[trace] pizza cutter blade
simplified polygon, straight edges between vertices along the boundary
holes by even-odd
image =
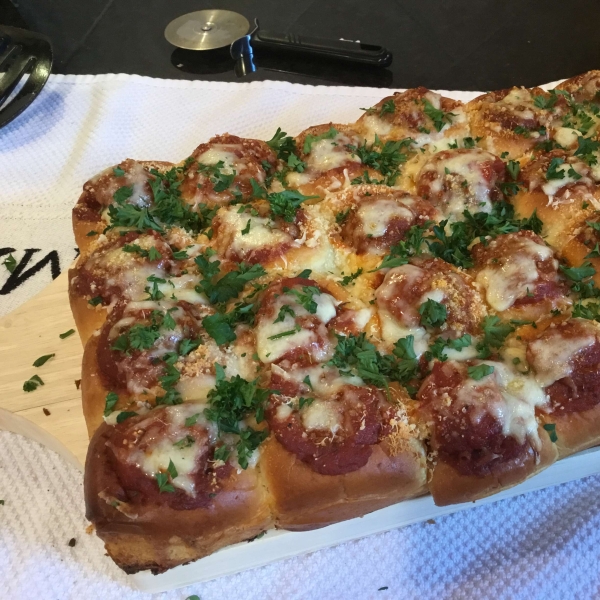
[[[164,33],[165,37],[169,43],[180,48],[190,50],[211,50],[231,45],[235,41],[248,33],[250,26],[249,21],[242,15],[232,11],[220,9],[211,9],[196,11],[180,16],[168,24]]]
[[[215,50],[229,45],[232,58],[236,61],[235,71],[239,78],[255,71],[254,54],[258,49],[277,53],[284,51],[307,57],[331,59],[371,67],[388,67],[392,61],[392,54],[385,47],[346,40],[332,40],[302,36],[296,34],[262,31],[256,18],[252,32],[249,22],[243,15],[223,9],[197,11],[186,14],[169,23],[165,30],[165,37],[171,44],[186,50]]]

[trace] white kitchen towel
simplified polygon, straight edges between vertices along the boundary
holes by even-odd
[[[235,575],[153,596],[130,589],[125,576],[104,553],[100,540],[86,532],[81,473],[45,447],[12,433],[0,432],[0,509],[0,598],[7,600],[150,600],[184,600],[194,594],[203,600],[282,600],[421,599],[435,598],[555,600],[600,598],[600,477],[589,478],[437,519],[435,523],[424,523],[392,531]]]
[[[316,123],[350,122],[390,91],[364,88],[312,87],[276,82],[240,84],[154,80],[135,76],[109,75],[101,76],[52,76],[41,96],[24,114],[0,131],[0,263],[12,252],[18,266],[12,274],[0,266],[0,315],[9,312],[47,285],[76,255],[69,214],[84,181],[102,169],[125,158],[179,161],[210,136],[223,132],[268,139],[279,126],[292,135]],[[182,590],[155,597],[182,600],[195,593],[203,600],[237,598],[362,598],[600,598],[600,476],[583,480],[438,519],[436,523],[416,525]],[[0,432],[0,525],[0,599],[139,599],[151,597],[131,589],[122,573],[105,557],[100,541],[85,533],[81,474],[45,448],[11,433]],[[475,93],[447,92],[450,96],[468,101]]]

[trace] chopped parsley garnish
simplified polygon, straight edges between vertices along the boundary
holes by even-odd
[[[386,114],[393,114],[395,111],[395,107],[394,100],[390,99],[385,102],[382,105],[379,113],[379,117],[381,117]]]
[[[101,296],[97,296],[92,298],[88,301],[88,304],[95,307],[103,302],[103,298]]]
[[[367,383],[386,389],[389,381],[397,381],[406,385],[417,376],[418,364],[413,346],[414,340],[413,336],[399,339],[396,343],[392,355],[382,355],[367,338],[364,332],[358,335],[336,335],[338,341],[333,358],[327,363],[332,366],[337,367],[341,374],[346,376],[355,375],[361,378]]]
[[[318,198],[318,196],[306,196],[296,190],[283,190],[285,191],[271,193],[266,196],[269,203],[272,217],[281,217],[287,222],[294,222],[298,210],[303,202],[310,199]]]
[[[566,161],[562,158],[558,157],[553,157],[550,162],[545,176],[548,181],[558,179],[564,179],[565,175],[564,169],[559,170],[558,167],[562,165]]]
[[[423,98],[424,112],[433,122],[434,127],[436,131],[440,132],[446,124],[452,124],[452,117],[455,117],[456,115],[450,112],[447,113],[440,109],[436,109],[429,100]]]
[[[494,371],[494,367],[490,365],[484,364],[479,364],[481,365],[471,366],[467,369],[469,377],[477,381],[493,373]]]
[[[177,250],[173,250],[173,258],[176,260],[184,260],[188,258],[188,257],[187,253],[185,249]]]
[[[234,341],[236,336],[231,319],[228,314],[218,312],[213,315],[209,315],[202,320],[202,324],[208,335],[213,338],[218,345],[222,345]]]
[[[215,305],[224,303],[234,298],[238,297],[248,283],[266,274],[265,270],[261,265],[257,264],[251,266],[241,262],[237,268],[221,276],[220,269],[220,261],[216,260],[210,262],[209,258],[215,254],[206,250],[194,259],[203,277],[195,288],[197,292],[205,294],[211,304]]]
[[[251,223],[251,219],[248,219],[245,227],[241,231],[241,235],[245,235],[249,233],[250,231]]]
[[[478,358],[483,359],[489,358],[495,350],[499,349],[504,343],[507,336],[514,331],[514,327],[508,323],[503,323],[498,316],[486,316],[481,323],[481,328],[484,334],[483,339],[477,344],[476,348],[478,352]]]
[[[341,281],[341,285],[346,286],[352,283],[353,284],[358,277],[363,274],[363,269],[362,267],[358,269],[358,270],[351,274],[343,277]]]
[[[201,413],[197,413],[185,419],[185,425],[186,427],[190,427],[196,424],[198,419]]]
[[[150,169],[150,176],[148,182],[153,194],[153,203],[149,206],[139,206],[127,203],[133,192],[133,188],[126,186],[121,188],[114,194],[115,204],[108,205],[108,213],[111,223],[108,228],[120,227],[142,231],[149,229],[164,233],[163,225],[170,226],[178,226],[197,234],[209,227],[218,207],[210,208],[201,202],[193,208],[182,200],[179,188],[182,181],[182,174],[187,167],[174,167],[163,174],[155,169]]]
[[[119,204],[124,202],[133,195],[133,186],[123,186],[116,190],[116,191],[113,195],[114,200]]]
[[[387,185],[388,179],[386,178],[380,180],[378,179],[371,178],[367,170],[365,170],[362,176],[359,176],[351,180],[351,185],[371,184],[376,185]]]
[[[163,228],[156,221],[149,211],[148,207],[140,207],[127,203],[123,200],[108,206],[108,215],[110,219],[110,223],[109,228],[120,227],[130,229],[144,230],[151,229],[163,233]]]
[[[152,275],[147,278],[147,281],[151,282],[153,286],[146,286],[144,290],[149,296],[144,300],[159,301],[164,298],[165,294],[159,290],[158,285],[166,283],[166,279],[156,277],[155,275]]]
[[[560,271],[570,280],[574,282],[581,282],[585,279],[592,277],[597,272],[590,262],[587,262],[579,267],[566,267],[562,265],[559,266]]]
[[[36,367],[40,367],[45,364],[48,360],[54,357],[55,355],[53,352],[52,354],[44,355],[40,357],[33,362],[33,366]]]
[[[116,419],[116,423],[119,424],[132,417],[137,416],[138,416],[138,413],[134,411],[122,411],[117,415]]]
[[[580,299],[573,307],[572,316],[576,318],[582,318],[590,320],[600,321],[600,303],[596,302],[587,302],[583,304]]]
[[[292,294],[305,309],[311,314],[315,314],[318,308],[318,304],[314,299],[314,295],[320,295],[321,291],[315,286],[302,286],[301,290],[285,288],[283,290],[284,292]]]
[[[409,149],[414,142],[413,138],[407,138],[397,141],[388,141],[383,143],[376,134],[375,139],[372,145],[367,145],[366,141],[360,146],[348,145],[347,148],[351,153],[359,158],[364,165],[371,167],[386,176],[386,185],[394,185],[399,172],[399,166],[408,160],[408,154],[404,151]]]
[[[147,258],[151,261],[161,260],[162,254],[154,247],[152,247],[148,250],[142,248],[137,244],[125,244],[122,248],[124,252],[129,253],[134,253],[138,254],[143,258]]]
[[[294,329],[288,330],[268,337],[267,339],[270,340],[274,340],[281,339],[281,338],[293,335],[301,330],[301,328],[298,324]]]
[[[295,141],[293,137],[289,136],[279,128],[278,128],[272,139],[266,142],[269,147],[275,152],[278,158],[286,162],[287,162],[290,156],[297,158],[296,153],[297,150]]]
[[[179,343],[178,350],[178,354],[181,356],[186,356],[201,345],[202,345],[203,341],[199,338],[193,339],[185,338]]]
[[[293,309],[288,305],[284,304],[280,308],[279,312],[274,322],[275,323],[283,322],[285,319],[287,314],[293,318],[295,317],[295,313]]]
[[[551,442],[555,443],[558,441],[558,437],[556,433],[556,426],[557,425],[548,423],[543,425],[544,430],[548,432],[550,439]]]
[[[62,339],[64,339],[70,336],[75,333],[75,331],[74,329],[70,329],[65,332],[60,334],[59,333],[59,338]]]
[[[40,385],[44,385],[43,380],[37,375],[33,375],[31,378],[24,382],[23,387],[24,392],[30,392],[36,390]]]
[[[416,225],[411,227],[405,235],[405,240],[400,241],[399,243],[391,247],[389,255],[385,256],[378,269],[395,267],[404,265],[408,263],[410,258],[421,254],[425,234],[433,222],[428,222],[420,226]]]
[[[598,311],[600,304],[589,302],[582,304],[582,300],[600,297],[600,290],[596,286],[593,277],[597,272],[590,262],[586,262],[579,267],[566,267],[560,264],[559,268],[564,275],[572,282],[571,287],[572,292],[577,296],[578,301],[573,308],[573,316],[594,320],[598,320]]]
[[[170,458],[168,467],[166,473],[162,472],[158,472],[155,476],[157,484],[158,484],[159,492],[162,493],[168,492],[171,493],[175,492],[175,487],[169,482],[169,477],[171,477],[171,481],[177,477],[178,475],[177,469]]]
[[[574,154],[579,157],[590,166],[596,165],[598,161],[597,153],[600,148],[600,142],[580,136],[578,136],[578,147],[575,151]]]
[[[2,263],[10,273],[13,273],[16,267],[16,260],[12,254],[10,253],[8,256]]]
[[[110,415],[113,411],[119,399],[117,393],[113,392],[109,392],[106,396],[105,401],[104,416],[106,417]]]
[[[113,172],[116,177],[123,177],[125,174],[125,172],[123,168],[119,165],[113,168]]]
[[[450,224],[451,233],[447,234],[446,227],[449,221],[445,220],[432,227],[433,235],[425,238],[431,254],[455,265],[465,268],[473,267],[473,262],[469,248],[472,242],[478,238],[483,241],[488,237],[492,237],[525,229],[540,234],[543,226],[535,211],[528,219],[517,219],[514,215],[514,206],[505,202],[494,202],[491,213],[471,213],[465,209],[463,213],[464,221],[458,221]]]
[[[533,97],[534,102],[534,106],[538,108],[548,110],[552,109],[558,100],[558,96],[555,94],[547,98],[545,96],[539,95]]]
[[[322,134],[314,136],[310,134],[306,135],[304,140],[303,149],[302,149],[304,154],[309,154],[311,151],[312,145],[317,142],[322,140],[335,138],[340,132],[331,126],[328,131]]]
[[[457,339],[446,339],[438,337],[425,353],[425,358],[429,361],[435,358],[443,362],[447,360],[447,356],[444,351],[448,348],[459,351],[471,345],[472,339],[469,334],[465,334]]]
[[[446,322],[447,316],[447,307],[443,304],[432,299],[428,299],[427,301],[421,304],[418,310],[421,317],[420,321],[423,326],[428,327],[441,327]]]
[[[154,197],[154,205],[149,209],[152,216],[167,226],[179,226],[194,233],[199,233],[209,227],[218,209],[218,205],[210,209],[206,204],[200,203],[194,209],[182,199],[179,189],[182,181],[181,176],[183,169],[174,167],[165,173],[161,173],[154,168],[149,171],[155,178],[148,180]]]
[[[520,165],[518,161],[513,160],[509,160],[506,166],[508,172],[511,178],[511,180],[504,182],[500,182],[498,185],[502,192],[507,196],[515,196],[523,184],[517,180],[520,173]]]
[[[463,140],[463,145],[465,149],[471,149],[475,147],[478,142],[483,138],[479,137],[473,138],[471,137],[465,137]]]
[[[257,380],[248,381],[237,375],[227,380],[222,366],[216,363],[216,386],[208,392],[207,399],[210,407],[204,410],[204,414],[207,419],[217,424],[219,433],[236,433],[239,437],[236,447],[238,462],[243,469],[248,468],[248,460],[252,453],[268,435],[268,430],[256,430],[250,427],[242,429],[239,423],[253,413],[258,424],[264,420],[264,405],[271,392],[269,390],[258,387]]]
[[[313,386],[310,380],[310,376],[308,375],[301,381],[311,389],[313,389]]]
[[[226,462],[229,457],[231,453],[228,447],[224,445],[215,449],[213,457],[215,461],[219,461]]]
[[[298,407],[301,411],[304,406],[309,406],[314,402],[314,398],[310,398],[300,397],[299,399],[299,403]]]
[[[299,278],[306,279],[310,278],[312,271],[311,269],[304,269],[296,276]]]
[[[335,219],[337,224],[341,224],[346,220],[350,213],[350,209],[345,210],[347,211],[341,211],[336,214]]]
[[[517,126],[512,130],[518,135],[520,135],[528,139],[531,135],[531,131],[525,127],[521,126]]]
[[[186,435],[186,436],[177,442],[173,444],[174,447],[179,449],[183,449],[191,447],[195,442],[195,438],[189,435]]]

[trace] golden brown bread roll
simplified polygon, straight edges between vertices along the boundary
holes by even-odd
[[[437,505],[473,501],[525,481],[563,456],[599,443],[600,292],[592,282],[600,279],[599,195],[597,72],[567,81],[554,92],[521,88],[486,93],[465,106],[422,87],[384,98],[353,124],[318,124],[291,138],[280,130],[267,142],[227,134],[209,139],[178,165],[127,160],[90,180],[73,212],[75,235],[83,253],[70,273],[70,302],[85,349],[82,370],[83,408],[91,440],[85,479],[87,513],[116,563],[129,573],[144,569],[160,572],[276,527],[302,531],[352,518],[430,491]]]

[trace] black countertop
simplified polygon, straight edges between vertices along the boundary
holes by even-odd
[[[337,39],[341,37],[387,46],[394,54],[392,66],[384,70],[365,70],[322,61],[303,61],[283,55],[266,55],[257,61],[261,68],[245,80],[279,79],[301,83],[410,87],[421,85],[435,89],[487,90],[504,88],[514,84],[530,86],[574,75],[600,66],[600,4],[597,0],[545,1],[511,0],[414,0],[410,1],[326,0],[230,0],[225,3],[184,0],[13,0],[0,0],[0,23],[24,26],[47,35],[52,39],[55,52],[54,73],[89,74],[123,72],[166,78],[236,81],[227,50],[198,53],[177,51],[164,39],[163,31],[169,21],[184,13],[207,8],[225,8],[242,13],[251,21],[257,16],[263,29]]]

